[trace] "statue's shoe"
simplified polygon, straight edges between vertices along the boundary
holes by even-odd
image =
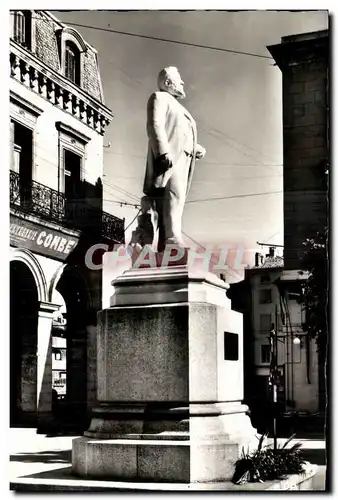
[[[174,245],[181,248],[186,248],[186,245],[182,238],[171,237],[173,238],[168,238],[165,240],[165,244],[168,245]]]

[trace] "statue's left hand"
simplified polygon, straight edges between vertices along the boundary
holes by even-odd
[[[198,160],[203,158],[204,157],[206,153],[206,149],[199,145],[197,146],[196,155],[195,154],[197,160],[198,158]]]

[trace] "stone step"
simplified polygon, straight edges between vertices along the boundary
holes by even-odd
[[[23,492],[35,492],[39,491],[50,492],[105,492],[112,491],[117,492],[122,491],[127,492],[165,492],[188,491],[231,491],[235,492],[256,491],[266,491],[277,490],[281,491],[294,490],[313,490],[313,481],[318,469],[316,465],[308,464],[307,471],[303,476],[297,475],[290,476],[286,479],[278,481],[268,481],[264,483],[247,483],[243,485],[235,485],[229,481],[225,482],[201,483],[181,483],[126,481],[113,481],[82,479],[71,475],[72,468],[68,466],[50,471],[15,479],[10,482],[10,489],[14,491]]]

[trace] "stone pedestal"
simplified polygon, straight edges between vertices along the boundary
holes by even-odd
[[[94,411],[90,427],[84,436],[73,441],[73,473],[84,477],[149,481],[186,482],[230,481],[234,471],[234,465],[244,447],[258,444],[247,413],[247,407],[241,404],[243,397],[243,380],[242,315],[231,310],[230,300],[226,296],[227,285],[213,274],[201,271],[191,271],[187,265],[167,268],[133,269],[127,271],[113,282],[115,293],[111,300],[111,307],[100,312],[98,332],[98,400],[100,404]]]

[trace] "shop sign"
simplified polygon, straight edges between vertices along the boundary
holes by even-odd
[[[11,215],[10,218],[10,244],[15,247],[25,248],[42,255],[49,256],[58,260],[64,261],[76,246],[80,238],[74,236],[70,236],[60,231],[52,229],[46,226]]]

